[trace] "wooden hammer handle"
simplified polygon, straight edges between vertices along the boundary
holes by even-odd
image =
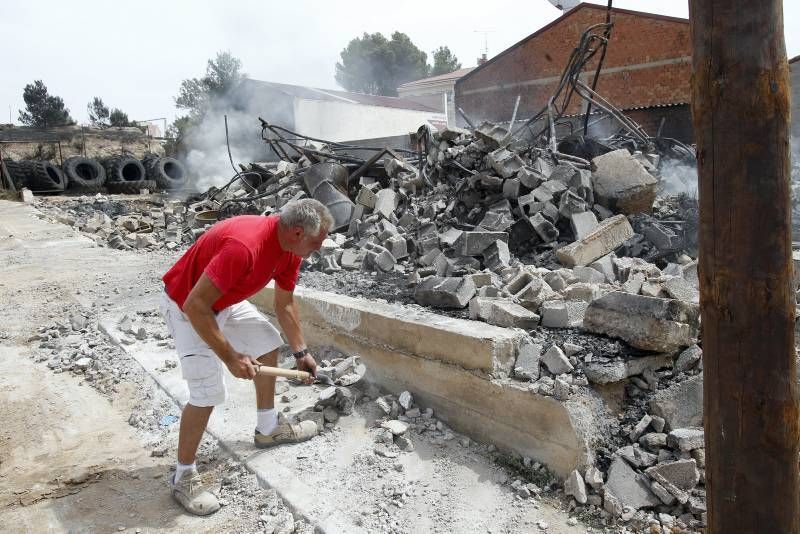
[[[255,367],[258,375],[291,378],[302,380],[306,380],[311,376],[309,372],[262,365],[259,365]]]

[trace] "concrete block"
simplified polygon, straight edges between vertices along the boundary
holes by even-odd
[[[458,237],[454,247],[456,254],[463,256],[475,256],[479,255],[488,247],[498,240],[508,242],[508,232],[474,231],[465,231]]]
[[[596,215],[590,211],[583,211],[585,212],[574,213],[569,215],[570,223],[575,239],[580,240],[588,236],[599,224]]]
[[[383,246],[387,249],[396,260],[400,260],[409,256],[406,239],[400,235],[394,235],[383,242]]]
[[[359,192],[356,198],[356,203],[370,209],[374,209],[377,197],[373,190],[368,187],[362,187]]]
[[[502,146],[505,146],[510,140],[509,132],[505,128],[486,121],[484,121],[474,132],[476,137],[482,141],[489,150],[494,150]]]
[[[646,225],[642,228],[641,232],[658,250],[666,251],[675,250],[682,244],[683,240],[673,229],[656,221]]]
[[[607,474],[607,480],[604,486],[606,496],[610,495],[624,506],[628,506],[635,510],[659,505],[661,502],[651,490],[647,477],[636,472],[618,455],[612,462]]]
[[[475,297],[469,303],[470,319],[480,319],[490,324],[498,326],[521,328],[528,330],[534,329],[539,325],[540,317],[536,314],[525,308],[515,303],[506,300],[493,298]]]
[[[540,371],[539,367],[543,345],[535,343],[526,337],[520,343],[517,358],[514,367],[514,375],[518,378],[534,381],[538,379],[540,375]]]
[[[463,231],[456,228],[451,228],[441,233],[438,236],[439,241],[443,246],[448,247],[453,247],[459,238],[463,233]]]
[[[548,243],[554,241],[558,238],[559,233],[555,226],[540,213],[537,213],[529,219],[536,233],[543,242]]]
[[[606,276],[597,270],[590,267],[582,266],[577,266],[572,269],[575,276],[580,282],[590,284],[601,284],[606,282]]]
[[[521,184],[518,178],[512,178],[504,181],[502,189],[503,197],[510,200],[516,200],[519,196]]]
[[[704,436],[704,428],[682,428],[672,430],[667,437],[667,445],[671,448],[679,450],[683,452],[688,452],[705,447]]]
[[[584,328],[588,331],[622,339],[632,346],[640,349],[661,352],[674,351],[696,343],[699,335],[699,307],[680,301],[648,297],[617,291],[608,294],[592,302],[587,310],[584,320]]]
[[[602,361],[593,361],[584,363],[583,370],[587,378],[591,383],[600,384],[606,384],[618,382],[634,376],[641,375],[646,371],[655,371],[661,369],[672,367],[672,354],[657,354],[657,355],[638,357],[632,358],[626,361],[622,360]]]
[[[570,218],[572,215],[585,212],[588,208],[585,201],[573,192],[568,190],[563,192],[559,200],[558,209],[560,215],[565,218]]]
[[[501,240],[497,240],[482,252],[483,258],[484,267],[496,272],[509,267],[511,259],[509,248],[507,243]]]
[[[643,285],[645,281],[645,275],[642,273],[636,273],[626,279],[628,280],[622,285],[622,291],[636,295],[640,294]]]
[[[703,373],[697,375],[658,392],[649,402],[650,413],[662,417],[665,421],[667,430],[703,426]]]
[[[583,301],[548,301],[543,303],[540,308],[541,320],[542,326],[553,328],[579,328],[582,324],[584,315],[590,303]]]
[[[475,286],[471,279],[459,277],[430,277],[421,281],[417,286],[415,290],[415,300],[422,305],[427,305],[435,307],[460,309],[466,307],[475,294],[476,290]]]
[[[615,255],[612,253],[602,257],[591,263],[588,266],[596,270],[604,275],[608,283],[615,283],[617,280],[614,263]]]
[[[515,153],[505,148],[500,148],[487,154],[487,161],[493,170],[502,178],[510,178],[515,175],[524,165],[522,159]]]
[[[571,372],[574,368],[560,348],[556,345],[552,345],[542,356],[541,361],[553,375],[558,375]]]
[[[379,214],[386,219],[391,219],[391,217],[397,207],[398,200],[397,193],[390,189],[382,189],[377,193],[374,205],[374,212]]]
[[[562,293],[567,300],[582,301],[589,303],[601,296],[600,287],[596,284],[579,282],[570,285],[565,288]]]
[[[550,287],[543,279],[528,272],[523,272],[511,280],[506,287],[506,291],[514,296],[520,303],[524,307],[533,311],[537,311],[543,302],[551,300],[561,300],[561,295],[554,291]]]
[[[620,149],[597,157],[592,160],[593,173],[592,180],[595,198],[598,203],[613,212],[625,214],[644,213],[650,212],[656,195],[657,180],[625,149]]]
[[[518,170],[516,177],[522,185],[532,190],[537,188],[542,182],[546,180],[545,176],[535,169],[527,166],[524,166]]]
[[[515,218],[512,213],[510,204],[508,200],[504,200],[489,207],[483,218],[480,222],[478,226],[482,229],[494,232],[504,232],[514,224]]]
[[[556,255],[559,262],[566,266],[571,267],[578,265],[587,265],[608,254],[621,245],[633,235],[633,230],[625,215],[617,215],[601,222],[590,234],[583,238],[557,250]]]

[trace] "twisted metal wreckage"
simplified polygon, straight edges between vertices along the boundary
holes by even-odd
[[[592,158],[623,148],[634,154],[650,173],[657,177],[662,160],[676,160],[691,166],[696,165],[695,149],[675,139],[652,135],[595,91],[613,26],[609,15],[606,22],[591,26],[583,33],[545,107],[514,128],[519,98],[510,123],[496,124],[484,122],[477,127],[462,109],[457,109],[472,131],[452,127],[438,131],[426,124],[410,135],[414,149],[364,146],[317,139],[260,119],[263,139],[273,156],[271,162],[234,166],[235,175],[223,187],[214,187],[192,199],[191,211],[213,210],[215,220],[240,214],[273,212],[287,201],[308,195],[325,203],[335,216],[337,230],[356,237],[361,218],[374,209],[375,193],[386,188],[395,192],[392,209],[382,215],[396,225],[398,213],[411,213],[462,230],[485,229],[510,232],[509,248],[516,253],[553,248],[558,237],[558,215],[549,218],[553,228],[543,232],[530,226],[531,211],[520,201],[555,174],[583,170],[584,174],[576,176],[566,192],[554,192],[553,203],[583,205],[567,212],[595,207],[591,180],[585,171],[592,169]],[[696,232],[696,199],[682,199],[677,214],[684,220],[661,220],[677,238],[648,257],[653,260],[697,244],[691,233]],[[588,134],[593,124],[610,118],[618,127],[616,134],[599,139]],[[574,98],[583,99],[587,111],[581,116],[566,116]],[[599,56],[591,84],[585,82],[590,62]],[[642,250],[629,250],[630,255],[640,255]]]

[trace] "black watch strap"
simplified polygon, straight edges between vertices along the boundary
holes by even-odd
[[[310,352],[307,350],[309,349],[305,348],[301,350],[293,353],[293,355],[296,359],[301,358]]]

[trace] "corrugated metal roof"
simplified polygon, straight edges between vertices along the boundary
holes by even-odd
[[[404,83],[397,87],[399,88],[408,88],[433,84],[443,81],[459,79],[472,71],[475,67],[471,67],[467,68],[464,68],[448,73],[426,78]]]
[[[315,88],[250,79],[246,79],[242,83],[253,88],[261,87],[281,92],[288,95],[309,100],[340,102],[391,108],[441,113],[437,110],[410,100],[397,97],[392,97]]]

